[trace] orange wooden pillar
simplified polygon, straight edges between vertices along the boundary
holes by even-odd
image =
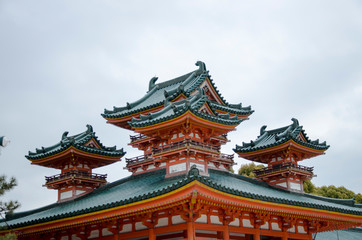
[[[155,230],[152,226],[152,228],[149,228],[149,240],[156,240]]]
[[[187,239],[192,240],[194,240],[195,233],[194,232],[193,223],[192,221],[188,221],[187,224]]]
[[[114,240],[119,240],[119,234],[115,233],[113,237]]]
[[[288,233],[287,232],[283,232],[282,240],[288,240]]]
[[[225,240],[229,240],[229,229],[228,225],[225,225],[223,232],[223,239]]]
[[[253,233],[253,240],[260,240],[260,230],[259,229],[255,229],[255,233]]]
[[[308,240],[313,240],[313,234],[314,233],[310,232],[308,234]]]

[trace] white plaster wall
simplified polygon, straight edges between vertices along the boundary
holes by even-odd
[[[168,217],[164,217],[166,218],[162,218],[158,219],[158,224],[155,226],[158,227],[168,226]]]
[[[182,219],[180,215],[175,215],[177,216],[172,216],[172,224],[179,224],[187,222],[186,221]]]
[[[234,226],[239,227],[240,226],[240,222],[239,218],[235,218],[235,220],[229,223],[230,226]]]
[[[140,230],[144,230],[148,228],[146,226],[141,223],[143,222],[136,222],[135,225],[135,229],[136,231]]]
[[[62,199],[60,200],[72,197],[72,190],[64,192],[63,191],[60,195],[60,199]]]
[[[271,224],[272,230],[279,231],[281,231],[280,227],[279,229],[279,224],[275,222],[274,222],[272,223]]]
[[[207,215],[202,215],[194,222],[203,223],[207,223]]]
[[[265,224],[260,226],[261,229],[269,229],[269,224],[267,221]]]
[[[210,216],[210,220],[212,224],[219,224],[219,225],[223,223],[221,222],[220,221],[218,216],[211,215],[213,216]]]
[[[131,232],[132,230],[132,224],[124,224],[122,230],[119,232],[122,233]]]
[[[298,229],[298,233],[304,234],[308,233],[304,230],[304,227],[302,226],[298,226],[297,229]]]

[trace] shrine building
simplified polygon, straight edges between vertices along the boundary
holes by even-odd
[[[13,231],[19,239],[72,240],[98,239],[111,240],[129,239],[134,240],[184,240],[188,239],[197,240],[215,239],[234,240],[301,240],[324,239],[333,240],[335,235],[344,239],[362,239],[362,204],[356,204],[354,199],[332,199],[304,193],[302,182],[314,176],[313,167],[299,165],[300,161],[323,154],[330,147],[325,143],[310,139],[297,119],[292,118],[292,124],[268,131],[264,125],[255,141],[235,146],[234,152],[240,157],[267,165],[262,169],[255,171],[256,178],[250,178],[232,173],[230,169],[235,164],[234,155],[221,152],[221,146],[228,142],[228,133],[233,130],[253,113],[252,107],[228,103],[217,89],[204,63],[198,60],[196,70],[168,81],[158,82],[156,77],[149,80],[147,93],[137,101],[105,111],[102,115],[108,123],[134,132],[129,144],[143,153],[138,156],[125,158],[126,168],[132,175],[111,183],[106,182],[106,174],[93,173],[93,169],[119,161],[126,153],[115,147],[105,147],[95,134],[92,127],[88,125],[85,132],[71,136],[66,132],[62,135],[60,142],[48,147],[41,147],[25,156],[32,164],[59,169],[59,174],[45,178],[45,187],[58,191],[58,198],[53,204],[25,212],[8,213],[5,220],[0,220],[0,236]]]

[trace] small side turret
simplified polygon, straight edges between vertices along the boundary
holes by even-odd
[[[241,146],[237,145],[234,151],[241,157],[253,161],[269,165],[265,168],[261,169],[255,171],[256,178],[269,183],[271,185],[293,191],[303,192],[303,181],[313,177],[313,167],[307,167],[299,165],[298,162],[303,160],[323,154],[329,147],[325,142],[321,143],[318,141],[311,141],[307,136],[301,125],[300,127],[298,120],[293,118],[293,123],[288,126],[272,130],[266,131],[266,126],[262,126],[260,130],[260,136],[255,140],[249,143],[245,143]]]
[[[68,136],[68,132],[64,132],[61,138],[60,142],[50,147],[42,147],[34,152],[30,152],[26,157],[33,164],[53,168],[60,169],[62,173],[52,176],[46,177],[46,182],[44,186],[50,189],[58,189],[58,202],[68,201],[91,192],[96,188],[106,184],[106,174],[96,174],[92,172],[92,169],[110,164],[118,161],[126,153],[121,149],[117,150],[116,147],[105,147],[100,143],[93,130],[92,126],[88,125],[85,132],[72,136]]]

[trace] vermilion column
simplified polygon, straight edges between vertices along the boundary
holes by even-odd
[[[191,221],[187,222],[187,236],[188,238],[186,239],[193,240],[194,240],[194,232],[193,223],[194,222]]]
[[[282,240],[288,240],[288,233],[287,232],[283,232]]]
[[[260,240],[260,230],[258,229],[256,229],[255,233],[253,235],[253,240]]]
[[[119,240],[119,234],[115,233],[114,236],[114,240]]]
[[[155,229],[153,228],[149,228],[149,240],[156,240],[155,231]]]
[[[313,233],[311,232],[309,233],[308,234],[308,240],[313,240]]]
[[[229,240],[229,228],[227,224],[224,228],[223,235],[223,239],[225,240]]]

